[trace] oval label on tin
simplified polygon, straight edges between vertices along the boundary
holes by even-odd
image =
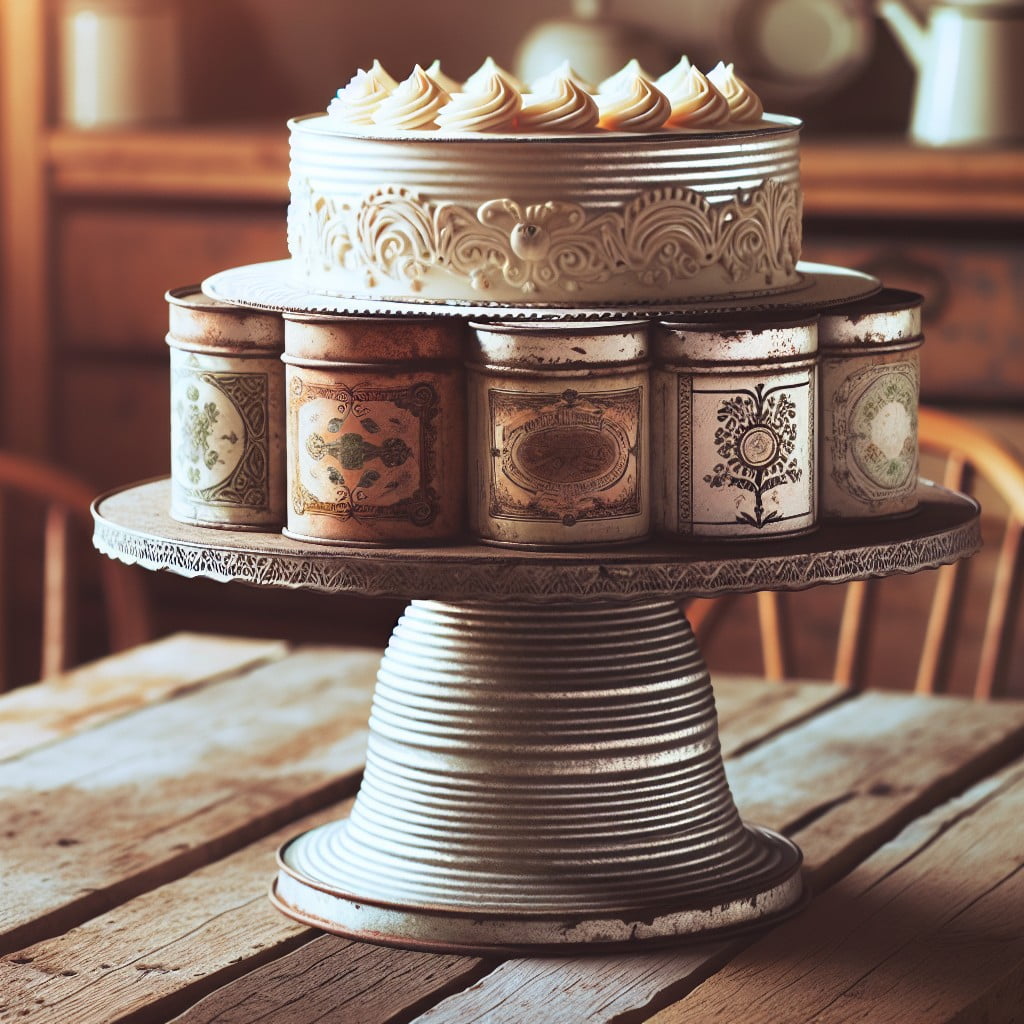
[[[501,467],[504,474],[521,488],[531,492],[575,496],[607,491],[623,478],[629,464],[631,445],[629,434],[615,419],[590,403],[564,402],[539,410],[507,430],[501,454]]]

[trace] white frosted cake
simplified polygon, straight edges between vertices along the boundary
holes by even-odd
[[[801,195],[799,185],[799,121],[763,113],[759,102],[728,66],[704,75],[684,60],[656,81],[633,63],[596,88],[585,85],[567,65],[527,89],[490,61],[461,86],[433,66],[397,83],[378,64],[357,74],[326,112],[291,120],[289,243],[296,286],[323,295],[388,300],[552,306],[661,304],[777,293],[797,287],[801,240]]]

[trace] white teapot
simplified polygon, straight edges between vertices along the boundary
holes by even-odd
[[[1024,0],[942,0],[930,9],[926,25],[900,0],[880,0],[877,12],[886,20],[918,71],[910,134],[915,142],[932,145],[964,145],[993,144],[1024,140]]]

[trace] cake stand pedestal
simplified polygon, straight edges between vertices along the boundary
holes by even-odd
[[[169,482],[157,481],[111,493],[95,503],[95,544],[105,554],[152,569],[262,585],[412,598],[384,653],[374,697],[366,771],[350,818],[303,833],[282,848],[272,899],[285,914],[327,930],[365,940],[431,950],[513,953],[664,942],[749,927],[792,911],[801,901],[800,852],[787,838],[741,821],[724,775],[710,678],[678,599],[769,588],[790,589],[936,567],[972,553],[980,546],[977,506],[966,497],[922,483],[920,511],[911,518],[837,527],[766,544],[645,544],[596,550],[537,552],[466,544],[437,548],[358,549],[305,543],[270,534],[196,528],[169,519]]]

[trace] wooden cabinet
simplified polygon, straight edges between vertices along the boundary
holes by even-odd
[[[82,132],[52,129],[46,110],[45,27],[42,3],[0,4],[0,202],[4,260],[0,280],[0,388],[2,443],[42,455],[77,470],[99,489],[169,471],[165,292],[227,267],[286,255],[287,139],[284,124],[255,128],[203,126],[144,131]],[[829,141],[811,136],[804,141],[805,258],[878,271],[888,283],[920,289],[928,295],[923,387],[926,399],[990,414],[1024,448],[1024,151],[927,151],[890,138]],[[338,640],[373,619],[373,639],[383,635],[397,606],[251,593],[225,603],[215,585],[160,580],[153,583],[166,612],[161,625],[329,635]]]

